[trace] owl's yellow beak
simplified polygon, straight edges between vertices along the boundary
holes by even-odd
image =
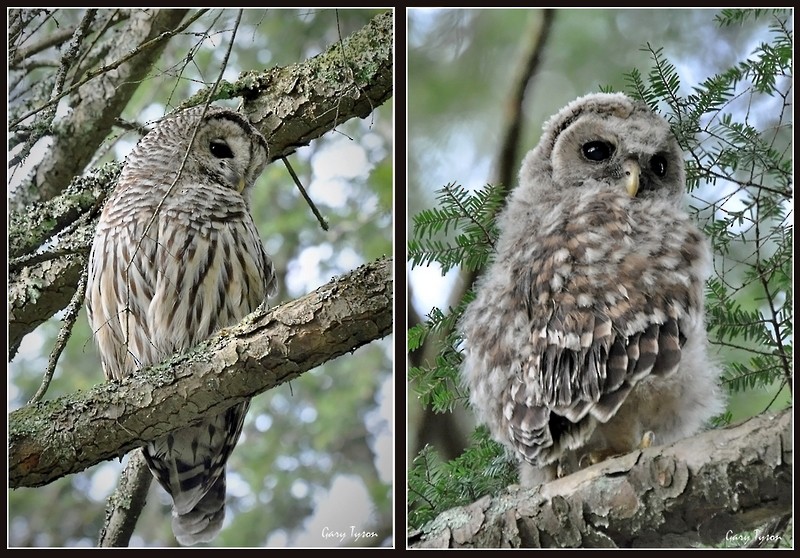
[[[640,166],[634,161],[628,160],[623,163],[622,167],[624,174],[623,183],[627,191],[631,197],[635,197],[639,188]]]
[[[240,178],[238,183],[237,186],[237,190],[240,194],[242,192],[245,187],[246,184],[245,179],[243,176],[242,178]]]

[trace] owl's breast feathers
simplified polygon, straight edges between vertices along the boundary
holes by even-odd
[[[703,237],[685,216],[666,203],[642,205],[620,196],[599,196],[543,221],[540,234],[523,242],[530,258],[518,259],[510,269],[512,285],[506,293],[514,302],[510,306],[525,314],[527,339],[521,340],[524,350],[510,358],[522,358],[505,394],[503,413],[514,446],[528,462],[541,465],[554,461],[564,450],[579,447],[590,435],[597,421],[606,422],[615,414],[636,384],[648,376],[666,377],[678,369],[685,340],[683,322],[694,324],[698,317],[692,313],[702,308],[704,270]],[[651,223],[668,218],[674,222],[670,230],[656,232]],[[495,351],[508,357],[509,351]]]
[[[98,226],[92,249],[87,304],[97,340],[104,356],[103,363],[107,377],[120,379],[149,364],[160,362],[175,352],[188,349],[211,335],[219,328],[235,324],[277,290],[272,261],[266,253],[257,230],[240,196],[227,206],[213,196],[192,199],[181,206],[168,200],[159,207],[151,197],[142,196],[135,211],[125,211],[125,207],[133,204],[134,192],[123,192],[107,208]]]

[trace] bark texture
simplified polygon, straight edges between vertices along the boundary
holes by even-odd
[[[41,486],[67,474],[78,472],[99,462],[121,456],[146,442],[292,379],[324,362],[350,352],[392,332],[393,300],[392,259],[380,259],[332,281],[307,295],[266,312],[256,311],[238,325],[227,329],[188,352],[122,381],[101,384],[87,391],[24,407],[9,414],[9,487]]]
[[[141,512],[146,502],[147,494],[153,478],[141,451],[135,451],[130,454],[129,460],[121,475],[118,485],[113,494],[109,497],[106,515],[99,537],[97,547],[127,547]]]
[[[709,431],[669,446],[653,447],[608,460],[534,489],[512,486],[497,496],[485,496],[471,505],[446,511],[418,532],[409,535],[409,548],[459,548],[463,547],[506,548],[585,547],[684,547],[715,544],[745,530],[758,528],[772,519],[791,513],[793,488],[792,409],[776,414],[761,415],[736,426]]]
[[[275,69],[262,73],[251,72],[242,75],[233,92],[245,98],[243,111],[267,139],[270,146],[269,159],[273,160],[287,155],[354,116],[364,119],[393,95],[393,13],[389,11],[377,16],[364,28],[332,46],[325,52],[302,63]]]

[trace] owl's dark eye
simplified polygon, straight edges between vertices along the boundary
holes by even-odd
[[[667,163],[666,158],[660,155],[656,155],[651,158],[650,163],[650,167],[653,172],[659,177],[665,176],[667,169]]]
[[[210,143],[209,148],[213,156],[220,159],[227,158],[233,158],[234,156],[230,148],[224,141],[220,140],[212,140]]]
[[[589,160],[598,162],[610,158],[614,151],[614,146],[608,142],[602,141],[592,141],[583,145],[581,149],[584,156]]]

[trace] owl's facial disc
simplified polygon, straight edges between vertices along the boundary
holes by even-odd
[[[630,196],[635,198],[639,188],[639,182],[641,170],[637,162],[632,160],[626,160],[622,165],[623,174],[622,183]]]

